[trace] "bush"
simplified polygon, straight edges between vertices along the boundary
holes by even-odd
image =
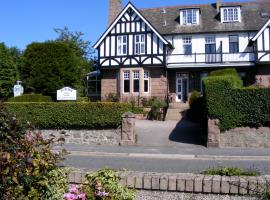
[[[260,172],[256,170],[250,170],[252,169],[247,170],[243,170],[237,167],[221,167],[219,168],[208,169],[208,170],[202,172],[202,174],[207,175],[212,175],[229,176],[259,176],[260,174]]]
[[[223,131],[236,127],[245,126],[259,127],[258,126],[270,126],[270,89],[260,88],[241,88],[241,81],[239,77],[235,76],[215,76],[213,77],[209,77],[204,80],[205,88],[205,93],[206,105],[207,113],[210,118],[215,118],[220,120],[219,128]]]
[[[188,109],[187,113],[187,117],[192,121],[198,123],[203,123],[205,115],[205,110],[204,99],[200,92],[199,92],[195,90],[193,91],[192,92],[189,101],[190,109]]]
[[[58,103],[54,102],[50,103],[8,103],[4,103],[8,110],[8,111],[14,113],[21,118],[22,122],[30,122],[38,128],[43,129],[93,129],[114,128],[118,127],[121,123],[121,115],[125,112],[134,110],[131,104],[127,103],[102,103],[90,102],[86,103],[64,102]]]
[[[153,120],[161,120],[161,116],[163,109],[167,107],[167,105],[165,101],[164,100],[160,100],[154,97],[153,99],[152,97],[151,104],[151,109],[149,113],[149,118]]]
[[[8,102],[52,102],[52,98],[49,96],[44,96],[41,94],[26,94],[19,96],[10,98],[9,100],[8,98]]]
[[[94,173],[86,175],[86,179],[87,181],[85,186],[84,187],[84,191],[86,194],[87,199],[102,199],[131,200],[135,199],[135,191],[129,189],[125,186],[122,186],[119,181],[120,180],[115,171],[110,169],[105,168],[98,171]]]
[[[0,167],[0,193],[3,199],[23,199],[27,200],[32,199],[52,199],[59,196],[59,191],[63,191],[66,190],[67,182],[64,170],[57,168],[57,163],[61,158],[63,154],[51,151],[51,147],[54,141],[43,139],[41,134],[33,131],[27,127],[28,129],[15,117],[9,114],[2,108],[0,110]]]
[[[208,76],[238,76],[238,74],[235,68],[228,68],[219,70],[211,71]]]

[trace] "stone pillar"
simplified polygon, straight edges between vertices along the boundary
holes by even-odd
[[[207,147],[219,147],[220,145],[220,130],[218,124],[219,124],[219,120],[217,119],[208,119],[208,132],[207,143]]]
[[[122,115],[122,120],[121,135],[121,139],[120,144],[121,146],[125,146],[134,145],[135,143],[135,132],[134,128],[135,124],[135,115],[131,112],[127,112]]]

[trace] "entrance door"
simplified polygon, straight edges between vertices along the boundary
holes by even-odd
[[[177,73],[176,76],[176,102],[186,102],[188,99],[188,90],[189,92],[188,83],[189,83],[188,74],[184,73]]]

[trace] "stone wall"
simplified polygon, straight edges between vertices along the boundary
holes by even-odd
[[[242,127],[238,128],[232,129],[220,134],[220,147],[255,147],[270,148],[270,128],[268,127],[253,128],[245,127]]]
[[[107,145],[114,146],[119,145],[121,135],[121,131],[120,129],[116,129],[114,130],[41,130],[42,133],[45,138],[52,138],[52,135],[54,135],[56,139],[63,138],[65,138],[65,144],[77,144],[98,145]],[[61,144],[62,142],[63,141],[59,140]]]
[[[266,148],[270,148],[270,127],[262,127],[256,128],[244,127],[240,127],[229,130],[221,133],[217,123],[219,123],[217,119],[208,119],[208,128],[207,143],[207,147],[249,147]]]
[[[127,172],[118,172],[118,176],[120,177],[120,183],[134,189],[141,190],[177,191],[179,192],[200,193],[226,194],[239,195],[253,195],[266,190],[266,185],[269,185],[270,181],[270,177],[269,175],[254,177],[229,176],[209,175],[204,175],[188,173],[159,173],[137,172],[125,171]],[[69,176],[69,182],[73,184],[80,184],[85,182],[86,171],[73,171]]]

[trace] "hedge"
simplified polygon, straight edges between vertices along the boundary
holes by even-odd
[[[118,127],[121,123],[121,115],[125,112],[129,111],[133,111],[139,112],[138,108],[134,108],[131,104],[125,103],[106,103],[88,102],[90,103],[83,102],[71,103],[73,102],[58,103],[54,102],[48,103],[12,103],[8,102],[4,104],[9,112],[16,114],[24,123],[28,121],[32,124],[37,128],[44,129],[99,129],[114,128]]]
[[[257,127],[258,126],[270,126],[270,89],[266,89],[260,88],[261,89],[251,88],[241,88],[241,79],[237,76],[214,76],[204,79],[205,91],[206,108],[208,117],[215,118],[220,120],[219,128],[223,131],[236,127],[247,126]]]
[[[49,96],[44,96],[41,94],[26,94],[19,96],[10,98],[9,100],[8,98],[8,102],[52,102],[52,98]]]
[[[215,70],[210,72],[208,76],[238,76],[237,70],[234,68],[227,68],[225,69]]]

